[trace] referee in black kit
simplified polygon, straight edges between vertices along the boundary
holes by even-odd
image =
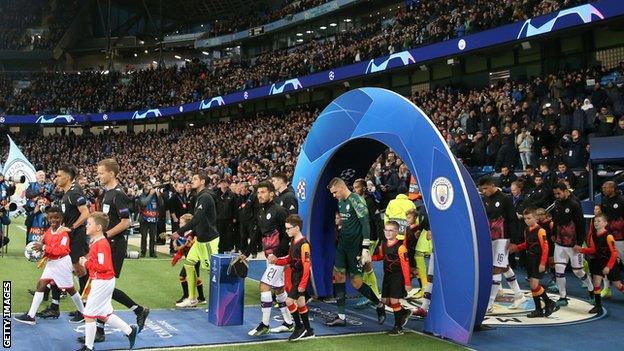
[[[82,189],[76,181],[76,171],[74,167],[68,164],[62,164],[57,171],[55,181],[57,186],[63,190],[63,196],[61,200],[61,209],[63,216],[63,225],[71,230],[70,235],[70,255],[74,271],[78,278],[80,287],[79,291],[81,295],[88,280],[88,274],[84,268],[78,262],[80,257],[86,256],[89,251],[89,247],[85,224],[89,214],[85,196]],[[60,316],[59,307],[59,301],[61,293],[60,289],[55,285],[51,285],[52,303],[45,309],[37,314],[38,317],[45,318],[57,318]],[[81,323],[84,319],[81,312],[76,311],[70,314],[71,317],[70,321],[74,323]]]
[[[108,215],[110,222],[105,234],[110,243],[112,254],[113,265],[116,278],[119,278],[124,260],[126,256],[127,245],[127,241],[125,236],[130,225],[130,200],[123,190],[116,177],[119,172],[120,168],[117,162],[112,159],[104,159],[98,163],[97,170],[97,176],[100,183],[104,188],[102,204],[102,212]],[[113,300],[122,304],[134,312],[136,315],[139,332],[143,329],[145,322],[150,311],[149,308],[141,306],[136,303],[120,289],[115,288],[112,296]],[[96,342],[105,340],[103,325],[98,322],[96,337]]]

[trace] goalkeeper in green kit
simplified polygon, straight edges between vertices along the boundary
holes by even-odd
[[[345,306],[346,302],[346,273],[349,273],[352,286],[361,294],[370,300],[376,307],[379,324],[383,324],[386,318],[384,306],[369,286],[363,283],[363,265],[371,261],[370,244],[370,233],[369,216],[365,200],[360,196],[350,191],[343,180],[339,178],[335,178],[330,181],[328,188],[333,196],[338,200],[338,211],[342,220],[342,226],[338,240],[333,274],[334,278],[334,292],[338,308],[338,315],[333,319],[325,323],[329,326],[346,326]]]

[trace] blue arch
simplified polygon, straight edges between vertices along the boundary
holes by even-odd
[[[422,111],[407,99],[391,91],[379,88],[363,88],[350,91],[340,96],[324,109],[315,122],[302,148],[295,171],[293,183],[299,202],[299,212],[304,220],[304,230],[312,244],[312,287],[319,296],[332,295],[331,275],[335,253],[334,217],[336,202],[325,189],[330,179],[336,176],[348,177],[348,181],[365,176],[374,159],[387,147],[392,148],[404,161],[417,178],[430,219],[435,247],[435,271],[432,303],[425,324],[425,331],[463,343],[468,343],[474,326],[483,320],[491,284],[492,254],[486,215],[474,183],[465,169],[454,157],[434,125]]]

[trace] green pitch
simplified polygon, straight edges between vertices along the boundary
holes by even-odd
[[[178,279],[181,264],[172,267],[170,256],[158,253],[158,257],[154,259],[125,259],[122,276],[117,282],[117,286],[138,302],[153,309],[168,309],[174,307],[174,303],[182,294]],[[325,350],[347,350],[370,351],[390,350],[394,351],[409,350],[465,350],[465,348],[431,337],[416,333],[408,333],[398,337],[391,337],[381,334],[373,334],[350,336],[326,337],[295,343],[278,342],[283,350]],[[24,258],[23,249],[25,242],[25,231],[23,227],[23,218],[15,218],[9,228],[9,236],[11,240],[7,254],[0,260],[0,278],[12,281],[12,313],[22,313],[29,309],[32,297],[26,290],[34,289],[42,271],[36,268],[36,263],[29,262]],[[258,305],[259,295],[258,282],[247,278],[245,290],[245,305]],[[165,350],[199,350],[222,351],[239,349],[241,346],[222,346],[220,347],[191,347]],[[61,311],[70,311],[75,308],[70,298],[65,298],[61,303]],[[266,343],[244,345],[246,351],[266,350]],[[123,311],[125,307],[114,302],[114,308]],[[207,272],[202,271],[202,279],[207,280]],[[208,284],[204,284],[206,297],[208,293]],[[129,250],[138,250],[138,248],[129,246]],[[43,302],[41,309],[49,302]]]

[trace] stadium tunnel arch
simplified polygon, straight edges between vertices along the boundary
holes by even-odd
[[[435,268],[431,307],[425,322],[424,331],[464,344],[468,342],[475,325],[481,324],[486,310],[491,284],[492,253],[487,218],[475,185],[465,168],[454,158],[442,137],[428,117],[415,105],[400,95],[388,90],[379,88],[361,88],[344,93],[325,108],[314,123],[301,150],[293,178],[293,186],[299,202],[299,213],[304,219],[304,230],[312,246],[312,288],[318,296],[331,296],[333,291],[331,278],[335,253],[335,236],[334,215],[338,205],[327,189],[328,182],[335,176],[351,177],[351,181],[365,176],[376,157],[389,147],[402,159],[417,179],[430,220],[435,250]]]

